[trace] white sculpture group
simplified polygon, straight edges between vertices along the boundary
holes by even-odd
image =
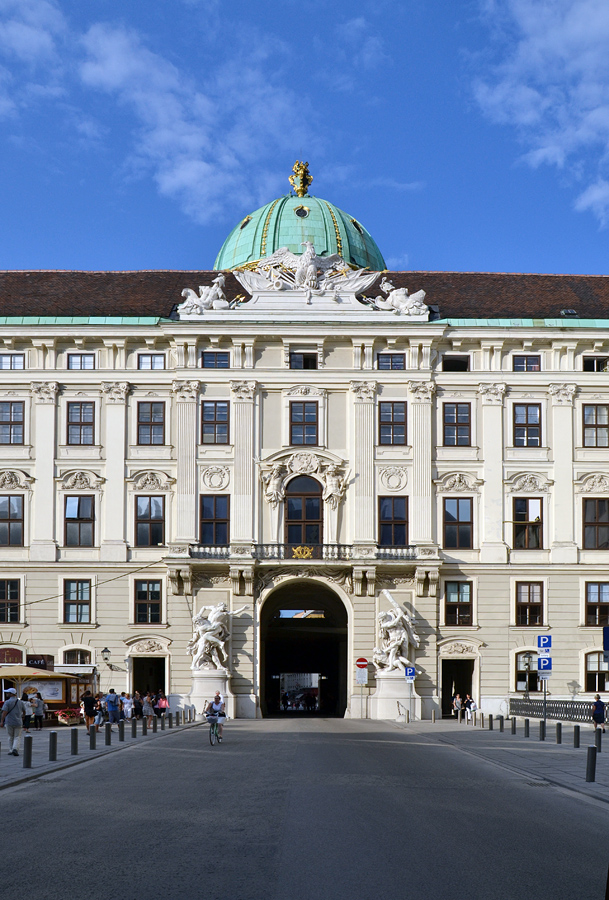
[[[226,602],[221,602],[212,607],[203,606],[193,618],[193,636],[187,646],[187,651],[193,658],[191,669],[210,669],[228,673],[228,654],[226,650],[226,644],[230,636],[230,619],[244,610],[245,606],[233,612],[229,612]]]
[[[388,672],[414,665],[414,650],[419,647],[420,639],[415,629],[411,618],[399,605],[387,590],[382,590],[380,596],[385,596],[391,606],[389,610],[380,612],[377,617],[379,628],[379,645],[373,650],[373,661],[377,668],[384,672]]]
[[[211,286],[199,286],[199,294],[190,288],[186,288],[181,292],[186,301],[178,306],[178,314],[182,316],[202,315],[209,310],[221,310],[229,308],[229,303],[224,293],[225,280],[225,275],[221,272],[213,281]]]
[[[407,288],[396,288],[390,280],[384,276],[380,283],[380,288],[388,297],[376,296],[374,303],[377,309],[391,311],[398,315],[413,317],[428,317],[429,307],[423,302],[426,295],[424,289],[410,295]]]
[[[288,460],[288,465],[281,463],[275,463],[268,472],[263,472],[260,477],[264,487],[264,497],[274,510],[285,499],[285,491],[287,483],[294,473],[291,469]],[[332,510],[337,509],[339,503],[344,497],[348,482],[348,473],[342,473],[338,464],[331,463],[316,473],[323,484],[322,498]]]

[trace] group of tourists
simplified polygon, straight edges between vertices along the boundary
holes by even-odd
[[[458,720],[460,717],[461,711],[465,711],[466,719],[467,721],[471,721],[472,715],[478,708],[476,701],[472,698],[470,694],[466,694],[465,700],[462,699],[460,694],[456,693],[452,700],[452,708],[455,716]]]
[[[155,693],[148,691],[143,696],[137,691],[132,694],[123,691],[119,696],[112,687],[107,694],[99,693],[94,695],[90,690],[86,690],[81,699],[81,706],[88,734],[93,725],[98,732],[100,727],[107,720],[111,724],[117,724],[122,720],[141,719],[146,717],[148,726],[152,726],[152,722],[155,716],[161,718],[169,714],[170,706],[164,691],[160,690]]]

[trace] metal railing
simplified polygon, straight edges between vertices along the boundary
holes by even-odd
[[[547,700],[547,718],[557,720],[580,722],[592,722],[592,713],[594,705],[592,701],[558,700]],[[529,718],[543,718],[543,700],[536,700],[520,698],[509,698],[509,715]]]
[[[377,547],[372,558],[367,553],[360,551],[357,545],[333,544],[302,544],[298,545],[273,543],[252,545],[251,554],[255,560],[310,560],[341,561],[361,559],[402,560],[415,560],[417,556],[417,549],[414,545],[399,547]],[[190,545],[190,557],[196,559],[229,559],[232,555],[230,545],[195,545]]]

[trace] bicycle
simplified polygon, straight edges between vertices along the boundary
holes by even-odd
[[[209,739],[212,746],[219,740],[219,716],[208,716],[207,719],[210,724]],[[226,717],[222,717],[224,722]]]

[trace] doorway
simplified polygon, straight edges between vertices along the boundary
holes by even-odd
[[[155,694],[158,690],[166,691],[165,678],[165,657],[158,657],[137,656],[132,658],[132,688],[133,692],[138,691],[143,697],[148,690]]]
[[[455,694],[459,693],[464,701],[467,693],[472,694],[472,685],[475,659],[442,659],[442,715],[444,719],[453,716],[452,701]],[[478,703],[480,698],[476,698]]]
[[[314,582],[292,582],[276,591],[266,601],[262,609],[260,654],[261,668],[261,708],[263,716],[304,715],[315,715],[323,717],[343,717],[347,706],[347,612],[341,600],[330,589]],[[286,709],[282,700],[288,686],[289,703]],[[315,702],[307,701],[305,694],[315,698]]]

